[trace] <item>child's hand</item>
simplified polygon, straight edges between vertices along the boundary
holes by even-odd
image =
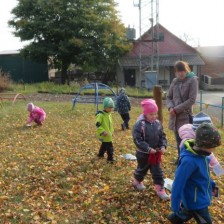
[[[102,134],[102,136],[107,136],[108,135],[107,132],[104,131]]]
[[[165,153],[165,149],[166,148],[162,147],[158,150],[163,154]]]
[[[151,148],[150,149],[149,153],[151,154],[155,154],[157,151],[155,149]]]

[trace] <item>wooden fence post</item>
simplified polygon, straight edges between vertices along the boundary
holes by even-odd
[[[154,100],[155,100],[158,107],[158,118],[161,123],[163,123],[163,112],[162,114],[163,110],[162,112],[163,106],[162,98],[163,96],[163,91],[161,86],[157,85],[155,86],[154,86],[153,90],[153,94]]]

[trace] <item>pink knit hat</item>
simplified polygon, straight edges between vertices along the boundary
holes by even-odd
[[[191,124],[185,124],[179,128],[178,132],[179,136],[181,139],[180,146],[178,147],[182,148],[183,145],[186,140],[191,139],[195,139],[195,135],[196,136],[194,129],[193,131],[193,125]]]
[[[27,110],[30,112],[32,112],[34,108],[35,107],[33,103],[28,103],[27,106]]]
[[[158,112],[158,107],[155,101],[155,100],[150,99],[146,99],[142,101],[141,104],[143,110],[143,114],[145,115],[151,113]]]
[[[195,135],[195,131],[193,129],[193,125],[191,124],[186,124],[182,126],[181,126],[178,131],[178,133],[180,137],[182,140],[185,139],[194,139],[196,134]]]

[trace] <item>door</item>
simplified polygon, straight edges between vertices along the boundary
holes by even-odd
[[[124,79],[125,85],[131,86],[135,86],[136,82],[135,73],[135,69],[124,69]]]

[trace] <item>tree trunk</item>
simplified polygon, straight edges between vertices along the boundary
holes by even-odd
[[[66,83],[67,80],[69,83],[68,78],[67,72],[68,66],[66,63],[62,62],[61,78],[61,83],[64,84]]]

